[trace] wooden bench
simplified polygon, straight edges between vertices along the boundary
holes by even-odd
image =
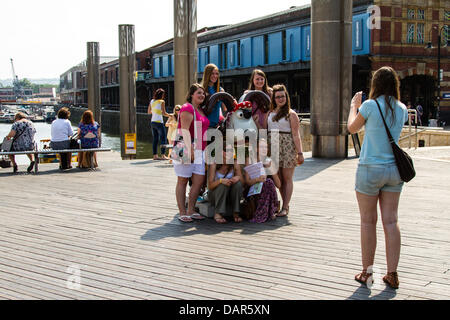
[[[92,148],[90,149],[64,149],[60,150],[46,149],[26,151],[14,151],[8,152],[0,151],[0,155],[21,155],[34,154],[35,158],[34,170],[36,174],[37,172],[38,174],[38,168],[39,160],[38,155],[41,154],[67,153],[88,152],[90,152],[91,157],[90,161],[92,169],[94,161],[93,160],[94,152],[100,152],[111,151],[111,148]]]

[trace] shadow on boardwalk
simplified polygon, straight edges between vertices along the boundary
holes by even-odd
[[[224,232],[235,232],[240,230],[240,235],[252,235],[264,231],[274,231],[280,228],[292,224],[285,218],[278,218],[273,221],[259,224],[246,221],[239,223],[229,221],[225,224],[218,224],[212,219],[205,219],[201,221],[196,221],[188,223],[179,222],[177,213],[171,221],[157,227],[148,230],[145,234],[141,236],[141,240],[150,241],[158,241],[167,238],[185,237],[197,235],[215,235]]]

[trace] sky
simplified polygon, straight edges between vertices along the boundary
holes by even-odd
[[[13,1],[2,1],[0,25],[0,79],[12,78],[12,72],[10,58],[14,60],[14,67],[19,79],[56,78],[69,69],[86,59],[86,43],[92,41],[99,42],[100,56],[118,56],[118,24],[135,24],[135,47],[138,52],[173,37],[173,0],[79,0],[75,1],[61,0],[15,0]],[[289,9],[292,6],[299,6],[310,4],[310,0],[197,0],[197,28],[238,23]]]

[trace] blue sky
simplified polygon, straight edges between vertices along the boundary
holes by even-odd
[[[14,1],[2,1],[2,17],[0,21],[1,38],[0,57],[0,79],[11,78],[10,58],[14,59],[16,74],[21,78],[58,78],[60,74],[86,59],[86,43],[90,41],[100,42],[100,56],[118,56],[118,24],[135,24],[136,50],[139,51],[173,37],[173,0],[108,0],[79,0],[75,1],[61,0],[16,0]],[[255,18],[285,10],[292,6],[298,6],[309,4],[311,0],[197,0],[197,21],[198,28],[209,26],[238,23]]]

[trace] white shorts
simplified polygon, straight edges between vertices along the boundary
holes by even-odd
[[[190,164],[182,164],[175,161],[173,161],[173,164],[176,176],[180,177],[189,178],[194,174],[199,175],[205,175],[205,161],[204,152],[196,152],[196,156],[194,162]]]

